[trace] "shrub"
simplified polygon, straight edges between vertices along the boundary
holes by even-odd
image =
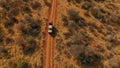
[[[34,36],[38,36],[40,31],[40,26],[39,22],[37,23],[31,23],[30,25],[30,29],[29,27],[28,31],[30,34],[30,35]]]
[[[68,12],[68,14],[71,20],[75,22],[73,23],[75,23],[79,26],[81,27],[86,26],[86,24],[85,20],[81,17],[79,16],[78,12],[73,9],[69,9]]]
[[[44,0],[45,6],[46,4],[49,8],[51,6],[51,2],[50,4],[49,0]]]
[[[26,38],[27,44],[25,45],[26,44],[22,44],[22,50],[25,55],[30,55],[34,53],[37,46],[37,45],[36,41],[32,38],[28,38],[27,40]]]
[[[95,18],[100,19],[104,16],[102,14],[99,7],[94,7],[92,8],[91,9],[91,13]]]
[[[80,3],[82,1],[80,0],[74,0],[78,3]]]
[[[14,34],[14,31],[12,29],[8,29],[8,33],[12,35]]]
[[[110,21],[113,25],[114,24],[120,25],[120,14],[113,14],[112,16],[111,14]]]
[[[68,12],[68,14],[71,20],[75,21],[73,22],[78,22],[80,18],[79,14],[78,13],[78,12],[73,9],[69,9]]]
[[[92,7],[92,4],[91,3],[86,1],[86,3],[85,1],[82,5],[82,8],[87,10]]]
[[[63,15],[62,14],[62,19],[64,23],[63,24],[64,26],[68,26],[68,21],[67,16]]]
[[[25,60],[21,59],[17,62],[17,68],[29,68],[29,65]]]
[[[6,44],[10,44],[10,43],[14,42],[14,40],[10,38],[6,38],[5,42],[6,40]]]
[[[8,16],[10,18],[12,18],[18,15],[19,15],[19,11],[21,11],[17,8],[13,8],[13,9],[9,11]]]
[[[24,2],[28,2],[30,0],[23,0]]]
[[[30,55],[34,53],[35,51],[35,46],[33,45],[26,45],[28,46],[23,45],[22,48],[24,54],[26,55]]]
[[[73,0],[68,0],[66,1],[71,2]]]
[[[30,10],[29,6],[24,6],[23,9],[24,12],[27,13],[31,13],[31,8]]]
[[[1,27],[0,28],[0,43],[3,43],[4,37],[4,33]]]
[[[35,2],[32,6],[32,8],[36,10],[41,8],[41,4],[37,2]]]
[[[0,47],[0,57],[2,58],[3,57],[8,59],[10,57],[8,52],[6,48],[2,47]]]
[[[40,22],[39,21],[35,21],[30,19],[30,20],[27,21],[27,22],[20,25],[20,29],[23,35],[30,35],[35,37],[39,35],[40,31],[41,26],[40,28]]]
[[[73,35],[69,32],[68,32],[64,33],[65,40],[66,39],[67,39],[71,37]]]
[[[11,61],[9,63],[9,67],[12,68],[17,68],[17,64]]]
[[[98,53],[96,53],[95,49],[90,46],[87,46],[85,50],[84,52],[83,50],[82,54],[81,52],[78,59],[81,60],[82,63],[85,64],[91,64],[91,63],[101,59],[101,55]]]
[[[10,18],[9,20],[7,19],[3,19],[3,24],[5,28],[8,28],[14,26],[14,24],[18,22],[18,20],[14,17]]]

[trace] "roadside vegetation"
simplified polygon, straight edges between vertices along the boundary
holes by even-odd
[[[74,67],[72,68],[77,68],[77,67],[78,66],[82,68],[104,68],[104,67],[108,68],[112,68],[114,67],[119,68],[120,66],[118,65],[120,61],[120,60],[115,60],[118,59],[118,54],[114,53],[119,51],[115,49],[120,49],[119,44],[120,46],[120,40],[118,35],[116,34],[119,34],[120,30],[118,30],[120,25],[119,24],[119,9],[117,5],[115,4],[117,1],[116,2],[112,0],[113,1],[103,0],[84,0],[86,1],[80,0],[67,0],[69,5],[73,5],[77,6],[78,9],[72,7],[71,9],[69,6],[69,10],[67,7],[66,13],[61,13],[62,26],[66,27],[67,31],[63,32],[63,38],[62,35],[58,35],[56,40],[57,44],[56,48],[58,49],[59,54],[70,60],[67,62],[67,61],[61,60],[59,56],[55,59],[57,60],[59,59],[61,62],[56,61],[60,63],[62,62],[66,62],[69,63],[64,65],[66,66],[70,66],[69,62],[73,62],[71,59],[75,60],[74,63],[77,64],[72,66]],[[109,61],[111,60],[114,59],[115,64],[112,65]],[[108,64],[106,64],[102,61],[104,61]],[[114,51],[116,52],[113,52]]]

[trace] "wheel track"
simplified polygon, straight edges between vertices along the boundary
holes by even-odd
[[[44,49],[44,55],[43,62],[44,60],[43,64],[43,68],[54,68],[54,48],[55,50],[54,44],[54,40],[55,40],[50,34],[49,36],[48,30],[48,26],[49,22],[53,22],[53,26],[55,27],[56,17],[56,9],[57,5],[56,2],[58,1],[54,0],[51,0],[51,7],[49,8],[49,12],[50,12],[48,17],[48,21],[46,25],[46,35],[45,40],[44,47],[45,51]]]

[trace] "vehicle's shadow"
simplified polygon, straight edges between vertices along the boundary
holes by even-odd
[[[87,64],[82,64],[82,68],[104,68],[104,66],[102,62],[100,61],[97,62],[93,64],[91,64],[85,65]]]
[[[53,29],[53,33],[49,35],[52,35],[50,36],[55,37],[57,35],[58,31],[54,26]]]

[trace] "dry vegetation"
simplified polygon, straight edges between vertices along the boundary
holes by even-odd
[[[119,6],[120,2],[117,0],[65,0],[64,2],[58,1],[60,2],[58,6],[59,9],[56,11],[60,14],[57,14],[57,22],[59,23],[57,27],[58,31],[58,34],[56,38],[56,50],[55,54],[56,68],[120,68],[120,50],[119,52],[120,46],[120,32],[119,28],[120,26],[120,22],[119,18],[120,12],[119,14],[120,8]]]
[[[42,0],[35,0],[37,1],[31,0],[0,0],[0,61],[3,61],[1,62],[0,63],[0,68],[42,68],[43,64],[43,45],[42,43],[44,39],[44,35],[43,35],[45,30],[46,18],[47,20],[48,7],[44,1]]]
[[[55,52],[54,56],[55,64],[55,68],[120,68],[120,15],[120,1],[118,0],[58,0],[57,10],[56,25],[58,32],[56,37],[55,38]],[[0,0],[0,68],[42,68],[43,64],[43,43],[45,31],[45,24],[47,23],[48,13],[48,9],[51,5],[49,0]]]

